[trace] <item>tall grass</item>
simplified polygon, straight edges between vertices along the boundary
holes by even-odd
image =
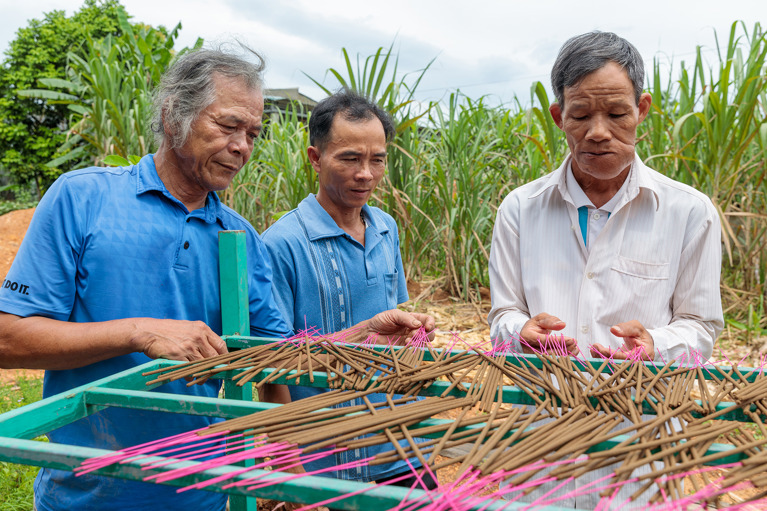
[[[503,197],[515,187],[552,171],[562,160],[568,150],[563,136],[548,114],[550,100],[542,83],[532,84],[528,107],[515,100],[510,106],[489,107],[482,98],[473,99],[454,94],[442,105],[428,105],[416,124],[409,106],[423,72],[410,84],[386,67],[395,61],[389,48],[354,64],[345,50],[348,78],[335,69],[328,72],[336,82],[369,93],[392,111],[400,127],[389,153],[389,170],[372,201],[393,215],[400,226],[404,264],[411,278],[440,278],[445,288],[466,299],[477,299],[477,289],[487,285],[487,261],[495,213]],[[657,60],[648,79],[648,90],[654,96],[651,111],[639,132],[638,152],[652,167],[709,195],[719,211],[723,229],[724,254],[722,286],[729,326],[743,331],[748,338],[767,334],[767,317],[764,310],[767,257],[767,188],[765,163],[767,155],[767,124],[765,120],[767,89],[765,34],[758,23],[750,30],[741,23],[734,23],[726,40],[719,45],[715,63],[706,62],[699,47],[692,64],[681,62],[677,76],[662,76]],[[316,191],[316,179],[304,153],[308,143],[305,126],[293,115],[270,118],[266,138],[226,198],[261,230],[269,226],[277,213],[293,208],[309,191]]]
[[[652,83],[653,105],[648,121],[643,126],[639,150],[654,167],[673,178],[691,185],[710,196],[719,212],[722,226],[724,255],[722,289],[729,324],[743,331],[747,339],[766,334],[767,320],[764,314],[765,272],[767,265],[767,186],[765,180],[767,149],[767,124],[765,120],[767,81],[765,74],[767,43],[762,27],[757,23],[750,31],[743,23],[737,22],[732,25],[724,45],[717,39],[717,61],[711,65],[705,62],[698,47],[692,67],[682,61],[679,78],[663,84],[656,61]]]
[[[444,288],[465,299],[477,299],[479,289],[487,285],[487,261],[495,213],[504,196],[515,187],[547,174],[562,161],[568,149],[563,136],[548,114],[550,99],[542,83],[532,83],[529,102],[513,101],[509,106],[489,107],[483,98],[469,98],[455,93],[443,104],[415,102],[415,93],[431,62],[415,72],[403,74],[391,46],[354,60],[344,48],[344,68],[328,70],[325,80],[315,80],[327,93],[344,86],[368,95],[393,115],[398,129],[388,154],[388,171],[372,202],[392,214],[400,227],[404,264],[409,277],[440,279]],[[726,38],[718,42],[714,62],[707,62],[699,47],[692,62],[682,62],[674,76],[662,74],[657,60],[646,84],[653,97],[652,109],[639,130],[637,151],[650,166],[709,195],[721,215],[724,253],[722,286],[729,327],[743,332],[747,339],[767,335],[767,314],[764,308],[767,271],[767,188],[765,163],[767,155],[767,72],[767,44],[760,24],[750,28],[735,22]],[[138,154],[150,147],[142,124],[149,90],[169,58],[178,27],[166,39],[148,29],[125,30],[124,38],[88,42],[89,55],[71,56],[70,80],[44,83],[49,89],[23,92],[42,99],[68,102],[72,110],[71,143],[57,163],[102,161],[105,156]],[[222,197],[262,231],[281,214],[295,207],[308,193],[316,191],[317,179],[305,153],[309,143],[307,129],[297,112],[289,111],[266,120],[264,138],[259,141],[251,159]]]

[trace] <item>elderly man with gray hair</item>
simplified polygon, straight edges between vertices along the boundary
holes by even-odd
[[[194,360],[227,352],[222,339],[217,240],[220,229],[245,230],[247,238],[252,335],[280,338],[289,332],[272,297],[268,256],[254,229],[242,217],[221,203],[214,190],[224,190],[248,159],[262,127],[261,58],[254,54],[251,60],[215,50],[199,50],[185,54],[167,71],[156,92],[153,128],[160,144],[157,152],[143,157],[137,165],[115,168],[90,167],[63,174],[43,196],[7,279],[24,285],[25,293],[0,291],[0,366],[46,369],[43,396],[50,396],[158,358]],[[71,472],[42,468],[35,483],[35,503],[37,510],[155,509],[224,510],[227,495],[203,491],[177,492],[168,486],[88,475],[76,478]],[[118,449],[204,427],[214,420],[206,417],[114,408],[106,409],[48,434],[52,442],[108,449]],[[220,384],[212,381],[190,387],[181,381],[163,385],[158,391],[216,398]]]
[[[565,135],[571,153],[557,170],[510,193],[499,208],[493,235],[489,267],[492,307],[488,318],[495,343],[521,351],[537,350],[548,335],[554,335],[571,354],[606,356],[620,359],[638,355],[647,360],[671,360],[691,351],[708,358],[723,324],[719,285],[721,258],[720,222],[710,198],[645,166],[635,151],[637,128],[651,110],[652,96],[643,92],[644,66],[640,55],[631,43],[611,33],[592,32],[569,39],[560,50],[551,74],[556,101],[549,109],[554,121]],[[599,499],[598,492],[586,494],[561,504],[592,510]]]

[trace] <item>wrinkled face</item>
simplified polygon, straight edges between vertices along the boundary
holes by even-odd
[[[633,162],[637,126],[643,121],[649,110],[652,100],[649,94],[643,93],[637,105],[632,84],[626,72],[616,63],[610,62],[604,66],[588,75],[580,83],[564,89],[564,109],[557,103],[551,105],[550,111],[555,122],[565,133],[572,156],[573,171],[576,176],[582,174],[598,180],[609,180],[615,178]]]
[[[191,126],[189,135],[183,146],[176,150],[180,166],[181,177],[185,191],[204,193],[225,189],[249,159],[256,139],[262,129],[263,100],[261,92],[249,89],[241,79],[216,75],[213,80],[216,87],[216,97],[212,104],[202,110]]]
[[[386,166],[386,140],[382,123],[375,117],[369,120],[349,121],[337,113],[332,123],[329,141],[323,149],[313,146],[308,149],[309,158],[318,175],[319,183],[318,200],[327,210],[329,206],[340,212],[361,208],[368,200],[384,174]]]

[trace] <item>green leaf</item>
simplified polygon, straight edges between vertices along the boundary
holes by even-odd
[[[21,97],[28,97],[61,101],[75,101],[79,99],[77,96],[60,92],[43,89],[24,89],[16,92],[17,95]]]
[[[102,160],[105,165],[110,166],[119,167],[132,165],[130,160],[118,155],[109,155]]]
[[[74,149],[68,153],[60,157],[54,159],[46,163],[46,167],[54,168],[58,167],[67,162],[79,157],[85,153],[85,147],[81,146]]]
[[[65,88],[75,92],[80,92],[83,88],[82,86],[74,82],[67,80],[56,78],[42,78],[38,80],[39,83],[48,87],[59,88]]]

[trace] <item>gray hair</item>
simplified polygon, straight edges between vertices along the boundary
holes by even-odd
[[[570,38],[561,48],[551,72],[552,87],[558,103],[564,108],[564,89],[578,84],[589,74],[600,69],[609,62],[614,62],[624,69],[632,83],[637,104],[643,91],[644,81],[644,65],[642,57],[637,50],[631,43],[611,32],[595,31]]]
[[[158,145],[167,137],[172,148],[179,148],[186,142],[193,122],[201,112],[215,101],[215,84],[213,80],[215,75],[231,78],[240,78],[250,90],[262,91],[262,73],[265,66],[263,57],[241,44],[245,51],[255,57],[256,63],[220,49],[199,49],[188,52],[179,57],[163,75],[153,95],[152,116],[151,127]]]

